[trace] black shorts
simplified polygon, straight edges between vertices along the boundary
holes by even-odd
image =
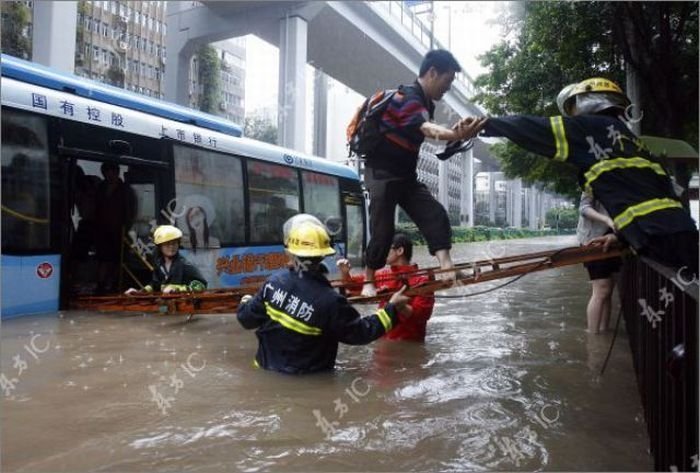
[[[609,278],[613,273],[618,272],[622,264],[622,259],[618,257],[595,261],[583,263],[588,272],[590,280],[603,279]]]

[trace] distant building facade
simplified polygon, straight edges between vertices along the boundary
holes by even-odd
[[[167,53],[165,45],[167,32],[165,19],[166,1],[103,1],[81,0],[78,4],[76,40],[76,53],[75,70],[76,74],[149,96],[163,99],[164,93],[164,71],[166,64]]]

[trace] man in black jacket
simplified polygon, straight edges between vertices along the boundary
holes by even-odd
[[[373,295],[377,292],[373,282],[375,271],[385,266],[388,253],[395,233],[394,217],[397,204],[403,209],[418,227],[428,244],[429,252],[437,257],[442,269],[450,269],[454,266],[450,256],[451,242],[451,227],[446,210],[432,195],[426,186],[418,181],[416,171],[420,148],[425,138],[454,141],[473,137],[481,124],[480,120],[459,122],[450,129],[432,122],[435,106],[433,101],[439,101],[450,88],[456,73],[461,71],[461,67],[451,53],[445,50],[431,50],[423,59],[417,80],[411,85],[401,87],[389,103],[380,120],[380,130],[384,135],[376,150],[367,157],[365,167],[365,184],[370,194],[369,223],[371,237],[366,252],[365,284],[362,291],[363,295]]]
[[[335,291],[323,274],[321,263],[324,257],[334,254],[327,231],[321,225],[306,221],[292,227],[286,240],[287,252],[293,257],[294,267],[279,272],[268,278],[255,296],[243,296],[237,315],[238,320],[245,329],[256,329],[259,345],[255,361],[256,365],[265,369],[291,374],[301,374],[333,369],[335,364],[339,342],[354,345],[367,344],[379,338],[399,323],[398,312],[408,301],[402,290],[393,295],[386,306],[371,316],[363,317],[348,303],[346,299]]]
[[[617,83],[602,78],[592,78],[564,88],[557,101],[563,116],[550,117],[516,116],[489,118],[484,127],[485,136],[503,136],[529,151],[574,165],[578,169],[580,185],[602,203],[614,221],[616,231],[592,241],[607,245],[619,239],[633,248],[636,252],[678,269],[684,267],[694,274],[698,274],[698,232],[693,221],[675,194],[668,174],[635,134],[631,132],[622,118],[631,103]]]

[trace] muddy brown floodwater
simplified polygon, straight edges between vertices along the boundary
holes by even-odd
[[[425,344],[379,341],[363,347],[341,346],[336,372],[295,378],[253,368],[256,338],[228,315],[204,316],[187,323],[176,317],[67,312],[8,320],[2,323],[1,367],[3,376],[1,467],[5,472],[334,471],[605,470],[651,470],[652,463],[624,325],[604,377],[597,376],[612,335],[588,336],[585,332],[585,307],[590,289],[584,268],[576,266],[532,274],[503,289],[471,298],[438,300]],[[456,245],[453,253],[456,261],[544,250],[573,244],[572,238],[558,237],[501,242]],[[457,295],[500,284],[493,282],[447,292]],[[434,264],[423,248],[416,249],[418,263]]]

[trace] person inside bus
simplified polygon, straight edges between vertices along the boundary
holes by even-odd
[[[378,292],[391,292],[399,289],[406,281],[409,287],[414,287],[430,280],[427,274],[412,275],[419,269],[418,265],[411,262],[413,247],[411,240],[405,235],[397,232],[394,236],[387,258],[387,267],[378,270],[375,274],[375,282]],[[399,311],[399,319],[403,322],[384,335],[386,340],[400,340],[421,342],[425,340],[427,323],[432,314],[434,303],[433,294],[411,297],[407,305]],[[360,292],[364,279],[361,275],[351,276],[350,272],[351,266],[349,260],[341,259],[336,262],[344,282],[357,282],[357,287],[349,287],[350,291],[356,293]]]
[[[76,168],[75,181],[74,208],[76,212],[77,227],[73,239],[72,245],[73,251],[72,250],[73,257],[78,260],[82,260],[86,259],[95,244],[94,238],[96,233],[97,194],[101,180],[98,176],[92,175],[87,175],[79,164]]]
[[[170,225],[160,225],[154,232],[153,238],[157,248],[153,273],[151,282],[141,290],[130,288],[124,292],[128,295],[142,292],[149,293],[154,291],[163,293],[180,292],[200,292],[207,288],[207,282],[197,267],[192,264],[179,253],[181,239],[183,234],[177,227]]]
[[[346,298],[336,292],[322,273],[321,262],[327,256],[335,254],[327,231],[323,226],[310,221],[297,218],[297,222],[291,226],[285,244],[287,253],[293,261],[293,267],[281,270],[267,279],[255,296],[247,295],[242,298],[237,314],[238,322],[246,329],[255,329],[259,344],[255,360],[255,365],[265,369],[290,374],[300,374],[331,370],[335,365],[339,343],[355,345],[367,344],[379,338],[399,323],[398,312],[403,309],[409,299],[403,295],[404,288],[392,295],[387,305],[376,313],[365,318],[347,302]]]
[[[116,163],[106,162],[102,164],[101,169],[104,179],[98,187],[96,199],[95,239],[96,247],[98,293],[108,293],[115,290],[121,256],[123,235],[127,234],[133,223],[136,212],[136,196],[131,186],[123,182],[119,176],[119,167]]]

